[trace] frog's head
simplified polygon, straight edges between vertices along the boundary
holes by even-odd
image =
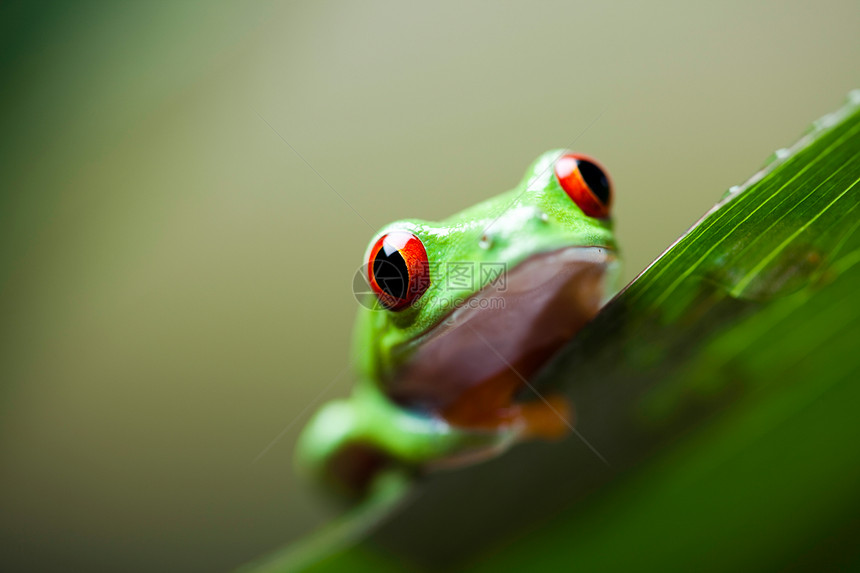
[[[355,333],[363,375],[380,383],[392,399],[418,407],[442,409],[463,390],[515,368],[517,375],[528,377],[544,364],[557,349],[596,314],[606,297],[607,271],[616,267],[615,243],[609,211],[612,199],[611,182],[599,163],[585,156],[558,150],[545,153],[533,163],[518,187],[439,222],[404,220],[385,226],[371,242],[366,257],[368,278],[376,298],[362,310]]]

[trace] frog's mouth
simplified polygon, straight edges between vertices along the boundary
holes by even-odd
[[[602,247],[569,247],[534,255],[507,272],[504,286],[490,285],[469,298],[428,332],[406,344],[402,349],[410,356],[389,382],[388,391],[396,401],[416,407],[443,412],[469,396],[475,396],[475,389],[491,387],[509,393],[522,386],[522,381],[529,379],[600,310],[604,298],[607,272],[617,261],[613,250]]]

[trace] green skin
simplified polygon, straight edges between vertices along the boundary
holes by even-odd
[[[554,150],[543,154],[532,164],[517,187],[438,222],[410,219],[394,222],[382,228],[370,244],[383,234],[396,230],[406,230],[418,236],[424,244],[431,266],[430,286],[409,308],[394,312],[377,305],[362,306],[357,317],[353,350],[358,379],[351,397],[325,404],[306,427],[298,443],[296,463],[300,472],[333,485],[327,471],[328,462],[348,444],[365,444],[407,467],[426,468],[489,455],[504,449],[518,439],[519,430],[513,426],[489,432],[453,427],[433,412],[415,411],[396,404],[386,394],[385,382],[409,359],[424,334],[429,332],[452,311],[451,300],[465,300],[487,286],[476,283],[471,289],[454,290],[446,279],[446,261],[504,263],[509,270],[535,255],[573,246],[602,247],[614,252],[616,247],[611,220],[588,217],[567,195],[554,175],[553,164],[565,150]]]

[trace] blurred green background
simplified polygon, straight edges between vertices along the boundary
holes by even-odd
[[[401,217],[439,218],[513,186],[533,158],[548,148],[569,146],[594,155],[608,166],[617,185],[616,220],[629,280],[712,205],[726,188],[747,178],[773,149],[792,143],[810,121],[836,107],[858,80],[860,5],[856,2],[727,2],[709,5],[657,0],[653,2],[409,5],[394,3],[3,3],[0,9],[0,100],[0,230],[2,327],[0,331],[0,567],[5,571],[224,571],[322,523],[323,507],[292,478],[292,444],[314,401],[347,393],[349,375],[327,386],[346,367],[354,303],[349,287],[373,228]],[[358,216],[314,173],[316,169],[362,216]],[[314,167],[309,169],[278,133]]]

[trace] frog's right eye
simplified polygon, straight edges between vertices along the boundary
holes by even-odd
[[[429,288],[429,264],[426,251],[420,239],[412,233],[404,231],[393,231],[380,237],[370,250],[367,267],[370,286],[383,306],[393,311],[401,310],[413,304]]]
[[[612,185],[604,169],[592,158],[582,154],[569,153],[560,157],[555,163],[555,173],[561,187],[583,212],[590,217],[604,218],[609,216],[612,199]]]

